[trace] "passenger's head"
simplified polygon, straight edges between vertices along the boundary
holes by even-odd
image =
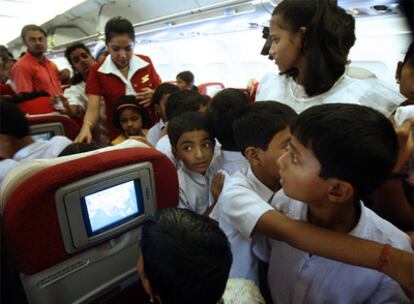
[[[288,146],[291,136],[290,127],[298,115],[289,106],[273,101],[265,101],[252,104],[235,120],[233,126],[234,136],[239,149],[247,159],[251,166],[253,171],[260,180],[270,188],[278,187],[280,179],[278,161],[279,157],[287,151]]]
[[[0,158],[12,158],[17,151],[20,147],[20,142],[30,136],[29,133],[29,126],[25,113],[20,110],[15,104],[5,101],[0,101],[0,113],[1,117],[0,122]]]
[[[177,85],[180,90],[188,90],[192,88],[194,84],[194,76],[192,72],[188,71],[185,71],[178,73],[176,77],[176,81]]]
[[[99,148],[94,144],[90,143],[73,143],[69,145],[64,149],[62,150],[58,156],[59,157],[77,154],[87,152],[93,151]]]
[[[187,112],[195,111],[204,112],[209,101],[198,93],[198,92],[186,90],[188,91],[179,91],[171,94],[168,98],[165,105],[165,109],[167,120],[171,120],[172,118],[181,114]]]
[[[147,125],[149,120],[147,112],[139,104],[135,96],[131,95],[126,95],[118,98],[115,103],[114,124],[115,127],[123,131],[126,137],[133,136],[139,136],[143,134],[142,128]]]
[[[398,62],[396,74],[396,78],[400,85],[400,92],[408,99],[409,103],[414,104],[414,42],[411,43],[407,51],[403,62]]]
[[[111,56],[112,60],[119,69],[124,69],[128,67],[133,51],[135,39],[135,34],[134,29],[132,23],[128,20],[124,18],[120,17],[114,17],[107,22],[105,26],[105,37],[106,47],[108,51]]]
[[[289,151],[279,159],[280,172],[283,189],[288,196],[312,205],[327,202],[338,204],[357,200],[371,193],[383,183],[390,175],[398,155],[398,142],[393,126],[387,118],[372,108],[350,104],[326,104],[313,107],[299,114],[298,118],[292,129],[292,138]]]
[[[247,96],[239,90],[231,88],[227,88],[217,93],[210,102],[208,111],[209,113],[209,119],[212,126],[213,136],[219,141],[222,146],[222,149],[232,151],[239,151],[234,138],[233,129],[233,122],[248,105],[249,102]]]
[[[355,19],[338,6],[335,1],[319,0],[283,0],[273,11],[270,27],[270,36],[273,40],[269,53],[275,60],[281,73],[296,77],[301,73],[305,90],[309,96],[319,95],[329,90],[345,71],[348,54],[355,41]]]
[[[32,24],[30,24],[23,27],[21,33],[21,37],[23,42],[27,48],[27,51],[32,55],[36,57],[40,57],[46,52],[47,48],[47,35],[44,29],[39,26]]]
[[[205,114],[197,112],[187,112],[173,118],[168,125],[168,135],[171,145],[173,154],[177,160],[181,160],[186,167],[192,171],[204,174],[207,170],[213,157],[214,149],[214,138],[211,134],[211,131],[207,120]]]
[[[96,63],[89,49],[82,43],[77,43],[68,47],[65,51],[65,56],[68,61],[71,65],[74,71],[74,76],[72,80],[74,84],[81,82],[82,80],[86,80],[91,66]]]
[[[224,292],[232,261],[232,256],[229,243],[225,235],[215,222],[208,218],[185,209],[164,209],[147,219],[142,229],[140,245],[141,253],[138,259],[137,267],[140,278],[146,291],[152,299],[157,298],[164,304],[214,304],[218,303]]]
[[[168,119],[166,113],[165,107],[167,100],[172,93],[178,92],[178,87],[175,85],[168,83],[162,83],[156,88],[152,97],[152,100],[155,107],[156,111],[159,116],[163,121],[164,122],[168,121]]]

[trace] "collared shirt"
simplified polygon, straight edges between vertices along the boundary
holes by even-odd
[[[179,202],[178,207],[188,209],[193,211],[198,214],[203,214],[207,209],[209,205],[209,193],[210,183],[212,179],[211,173],[208,169],[205,175],[190,170],[183,164],[181,164],[177,172],[179,183]]]
[[[269,247],[263,246],[264,242],[257,242],[254,247],[254,252],[263,260],[269,262],[268,281],[270,291],[274,303],[331,303],[346,304],[369,303],[409,303],[400,286],[393,280],[384,274],[375,270],[346,264],[313,255],[311,256],[306,252],[297,249],[284,242],[268,240]],[[390,223],[383,219],[367,208],[361,203],[361,214],[358,223],[349,234],[358,237],[383,243],[388,243],[397,248],[412,252],[410,241],[408,236]],[[305,203],[289,199],[282,190],[275,194],[272,206],[291,218],[307,222],[308,207]]]
[[[109,135],[111,140],[120,134],[120,131],[113,127],[113,120],[114,104],[117,98],[126,95],[135,95],[140,92],[145,88],[154,89],[162,82],[156,71],[149,57],[141,55],[135,55],[131,57],[129,69],[126,79],[113,62],[109,54],[104,61],[91,67],[88,77],[86,88],[86,94],[91,95],[96,95],[104,97],[106,107],[107,127],[109,131]],[[154,107],[152,104],[150,107],[145,108],[149,115],[151,122],[155,123],[157,119]]]
[[[407,99],[397,92],[384,82],[378,79],[373,78],[367,79],[354,79],[345,75],[341,76],[330,90],[322,94],[311,97],[307,96],[304,87],[298,84],[290,77],[273,73],[269,73],[264,76],[259,85],[256,101],[265,100],[272,100],[284,103],[291,107],[298,113],[299,113],[313,106],[329,103],[347,103],[364,105],[375,109],[388,117],[394,112],[398,105]]]
[[[235,172],[241,170],[248,168],[249,164],[245,157],[240,152],[230,151],[221,149],[216,152],[211,165],[213,173],[218,171],[222,170],[226,172],[231,175]]]
[[[155,147],[158,151],[164,154],[169,158],[176,168],[180,167],[179,166],[179,162],[175,157],[172,152],[172,149],[170,141],[168,135],[165,135],[159,139]]]
[[[55,136],[47,141],[43,141],[35,142],[17,151],[13,157],[13,159],[17,161],[37,159],[44,159],[53,158],[57,157],[64,148],[73,143],[71,140],[63,136]]]
[[[165,124],[161,118],[156,124],[149,129],[147,136],[147,140],[154,146],[156,146],[157,143],[161,137],[161,134],[162,130],[165,126]]]
[[[64,91],[64,95],[68,100],[69,105],[79,107],[84,114],[86,111],[88,99],[85,89],[86,89],[86,83],[87,82],[83,81],[75,85],[72,85]],[[109,144],[108,131],[106,128],[105,123],[106,118],[105,103],[103,99],[101,99],[100,110],[100,116],[97,125],[93,131],[93,136],[94,140],[99,147],[104,147]]]
[[[46,92],[50,95],[62,94],[61,84],[59,80],[59,74],[57,66],[45,56],[38,58],[33,56],[27,51],[24,56],[17,61],[12,68],[11,77],[16,87],[16,93],[27,92],[38,92],[42,91]]]
[[[236,277],[249,279],[258,284],[257,265],[257,260],[252,251],[252,233],[260,217],[266,212],[273,209],[269,203],[275,193],[256,178],[250,167],[235,173],[231,176],[226,176],[222,192],[215,207],[209,216],[219,222],[220,228],[224,231],[230,242],[233,255],[233,262],[230,273],[230,277]]]

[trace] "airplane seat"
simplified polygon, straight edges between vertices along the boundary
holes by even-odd
[[[30,115],[34,115],[52,113],[56,111],[50,103],[49,98],[50,97],[44,96],[43,97],[39,97],[25,101],[24,102],[18,103],[18,107],[24,112]]]
[[[205,95],[209,95],[207,96],[213,97],[215,93],[216,93],[226,87],[223,84],[219,82],[210,82],[208,83],[203,83],[198,85],[199,90],[200,94]]]
[[[31,166],[23,164],[26,179],[17,181],[17,185],[6,199],[3,215],[3,239],[11,263],[18,272],[29,303],[81,303],[94,301],[127,287],[138,280],[135,268],[138,252],[138,245],[141,226],[147,216],[159,209],[178,206],[178,182],[175,168],[167,157],[153,149],[138,147],[119,149],[104,148],[99,154],[95,151],[83,153],[87,156],[69,156],[60,160],[52,160],[52,165],[45,166],[45,159],[40,165],[46,167],[40,170],[37,165],[33,166],[34,175],[27,174]]]
[[[35,139],[39,138],[40,139],[46,140],[56,135],[63,135],[67,137],[73,141],[80,132],[80,127],[78,123],[74,120],[66,116],[55,113],[50,113],[52,114],[32,115],[28,116],[28,119],[30,127],[30,133]]]

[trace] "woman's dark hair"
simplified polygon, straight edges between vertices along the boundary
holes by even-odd
[[[315,96],[326,92],[331,89],[335,83],[345,71],[345,66],[348,62],[347,58],[351,47],[355,44],[355,19],[343,9],[337,6],[336,1],[320,0],[284,0],[273,11],[272,16],[278,15],[282,16],[285,27],[294,32],[298,31],[302,27],[306,28],[303,39],[302,46],[302,52],[307,60],[304,78],[304,88],[308,96]],[[298,74],[298,70],[294,68],[282,73],[295,78]]]
[[[117,17],[112,18],[106,23],[105,28],[105,42],[107,43],[115,36],[120,35],[127,34],[132,41],[135,42],[135,32],[132,23],[128,20],[119,16]]]
[[[70,81],[72,85],[76,85],[82,82],[84,80],[83,79],[79,72],[76,71],[73,64],[70,59],[70,56],[73,51],[80,48],[84,50],[91,56],[92,56],[90,51],[88,47],[82,43],[77,43],[70,46],[66,49],[64,54],[67,61],[71,64],[72,68],[74,74]]]

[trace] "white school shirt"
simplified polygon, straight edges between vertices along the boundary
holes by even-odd
[[[17,161],[37,159],[41,159],[56,158],[64,148],[73,143],[71,140],[63,136],[55,136],[47,141],[43,141],[35,142],[17,151],[13,157],[13,159]]]
[[[67,98],[69,105],[76,106],[80,107],[85,114],[87,108],[88,98],[85,91],[86,85],[85,80],[75,85],[72,85],[65,90],[63,95]],[[99,147],[104,147],[109,145],[109,136],[105,124],[106,118],[105,103],[102,97],[100,103],[100,108],[99,119],[96,126],[92,132],[93,133],[93,137]]]
[[[179,162],[175,157],[172,152],[172,148],[168,135],[165,135],[159,139],[155,147],[158,151],[166,155],[172,162],[177,169],[179,165]]]
[[[364,105],[375,109],[388,117],[394,112],[398,105],[407,99],[384,82],[378,79],[373,78],[365,79],[357,79],[351,78],[345,74],[341,76],[330,90],[322,94],[309,98],[305,92],[304,87],[298,84],[290,77],[273,73],[268,73],[260,82],[256,99],[258,101],[272,100],[286,104],[299,113],[313,106],[330,103],[347,103]]]
[[[164,127],[165,127],[165,123],[164,123],[161,118],[160,121],[150,128],[146,136],[147,140],[155,147],[161,136],[161,132]]]
[[[247,169],[249,166],[247,159],[243,156],[241,152],[231,151],[216,148],[215,153],[215,155],[212,161],[210,166],[213,173],[217,172],[221,169],[231,175],[237,171]],[[216,140],[216,147],[218,146]]]
[[[235,277],[249,279],[258,284],[257,264],[257,260],[252,251],[252,240],[251,235],[256,224],[259,218],[266,212],[273,209],[269,203],[275,193],[258,180],[252,171],[250,167],[235,173],[231,176],[226,176],[222,192],[218,199],[218,201],[210,216],[219,223],[220,228],[224,231],[230,242],[233,256],[233,263],[230,272],[230,277]]]
[[[205,175],[189,170],[184,164],[180,163],[179,170],[178,168],[177,172],[179,183],[179,202],[178,207],[188,209],[193,211],[198,214],[202,214],[205,212],[212,201],[210,197],[210,184],[213,177],[208,169]]]
[[[297,249],[284,242],[267,239],[268,246],[264,246],[265,242],[261,241],[254,244],[254,251],[260,259],[269,262],[268,283],[273,303],[286,303],[297,304],[301,303],[314,304],[326,303],[347,304],[370,303],[374,304],[385,303],[409,303],[408,299],[398,284],[386,275],[375,270],[346,264],[314,255],[312,257],[306,252]],[[390,223],[383,219],[367,208],[361,203],[361,213],[359,221],[355,227],[349,234],[358,237],[383,243],[388,243],[397,248],[412,252],[411,244],[408,236]],[[288,198],[281,189],[272,202],[272,206],[293,219],[307,221],[308,206],[304,203]]]

